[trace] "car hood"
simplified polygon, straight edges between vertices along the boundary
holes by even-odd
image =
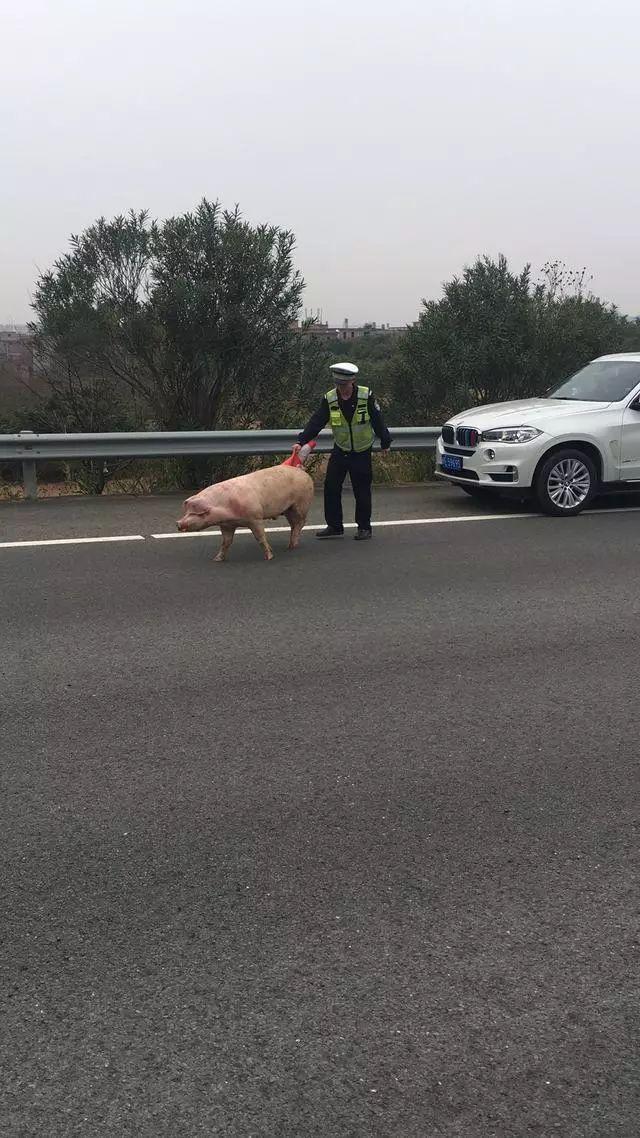
[[[533,398],[500,403],[472,408],[453,417],[447,422],[455,426],[463,425],[487,430],[493,428],[521,426],[537,426],[540,430],[545,422],[557,422],[558,419],[596,411],[602,411],[611,405],[600,402],[567,401],[555,399],[537,399]]]

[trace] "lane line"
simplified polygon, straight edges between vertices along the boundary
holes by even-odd
[[[531,514],[514,514],[510,515],[481,515],[431,518],[386,520],[371,523],[374,528],[384,527],[429,525],[456,522],[483,521],[507,519],[507,520],[529,518]],[[214,537],[220,537],[219,529],[211,529],[188,533],[159,533],[149,535],[156,540],[165,540],[191,538]],[[265,533],[290,533],[290,526],[280,526],[276,527],[265,527]],[[325,529],[325,523],[305,525],[303,532]],[[246,535],[252,532],[246,528],[237,528],[236,535]],[[345,523],[344,529],[356,529],[356,523]]]
[[[124,536],[110,536],[67,538],[34,540],[5,542],[0,542],[0,548],[4,549],[15,548],[23,548],[49,546],[58,546],[84,544],[111,543],[120,542],[145,541],[145,537],[141,535],[128,535]]]
[[[372,523],[373,528],[439,525],[448,524],[542,519],[544,515],[529,512],[524,513],[485,515],[467,515],[410,519],[400,519],[376,521]],[[0,549],[25,548],[89,544],[133,542],[143,542],[149,539],[143,535],[128,535],[63,538],[0,542]],[[219,530],[215,528],[192,533],[165,532],[148,535],[152,540],[163,540],[198,538],[220,538]],[[613,509],[596,509],[586,511],[579,517],[583,520],[593,515],[614,517],[623,514],[640,512],[640,506]],[[290,533],[290,526],[266,527],[266,533]],[[324,528],[324,522],[305,526],[304,532],[315,531]],[[236,530],[236,535],[249,535],[252,531],[244,527]],[[345,523],[345,530],[356,529],[356,523]]]
[[[459,516],[373,521],[372,528],[406,526],[415,526],[494,521],[528,520],[543,519],[545,515],[529,512],[498,515],[463,515]],[[168,532],[164,533],[156,533],[149,535],[156,540],[164,540],[211,537],[220,537],[219,530],[217,528],[189,533]],[[624,513],[640,512],[640,507],[624,507],[617,509],[600,509],[587,511],[579,517],[586,518],[592,515],[606,515],[613,516]],[[279,526],[277,527],[265,527],[265,533],[290,533],[290,526]],[[325,529],[325,523],[305,525],[303,532]],[[248,528],[238,528],[235,535],[252,533]],[[344,529],[353,529],[357,528],[355,523],[345,523]]]

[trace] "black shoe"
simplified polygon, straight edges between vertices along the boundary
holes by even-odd
[[[372,537],[372,529],[366,529],[358,528],[357,532],[355,536],[355,540],[358,541],[370,540]]]
[[[322,539],[342,538],[344,535],[344,531],[335,529],[328,526],[326,528],[317,532],[315,537]]]

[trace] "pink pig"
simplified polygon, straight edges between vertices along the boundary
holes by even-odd
[[[289,549],[297,548],[314,492],[314,485],[310,476],[302,467],[281,464],[227,480],[210,486],[185,501],[183,515],[177,523],[179,532],[194,532],[219,524],[222,535],[222,542],[215,560],[221,562],[225,560],[234,538],[235,529],[247,525],[263,549],[266,561],[272,560],[273,554],[265,533],[264,521],[284,514],[291,527]]]

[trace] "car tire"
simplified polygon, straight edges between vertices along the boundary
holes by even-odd
[[[598,486],[598,477],[595,465],[591,457],[585,452],[572,448],[556,450],[543,461],[537,472],[534,483],[535,498],[540,510],[545,514],[560,517],[576,516],[586,508],[596,493]]]

